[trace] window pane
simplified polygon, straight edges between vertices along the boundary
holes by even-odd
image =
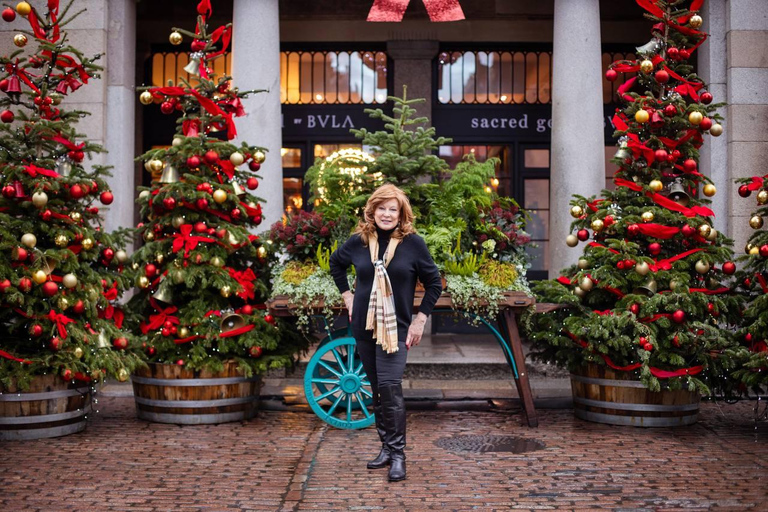
[[[524,103],[525,99],[525,55],[519,51],[514,54],[513,77],[513,99],[514,103]]]
[[[549,149],[526,149],[524,153],[524,166],[527,168],[549,168],[549,155],[550,153]]]
[[[362,59],[359,52],[354,52],[350,54],[350,102],[355,103],[360,103],[362,98]]]
[[[287,213],[295,212],[302,209],[303,205],[302,189],[303,185],[303,180],[300,178],[283,178],[283,186],[284,208]]]
[[[282,167],[292,169],[301,168],[301,156],[302,150],[299,148],[281,148],[282,162]]]
[[[513,55],[508,52],[504,52],[501,56],[501,95],[500,99],[502,103],[511,103],[513,100],[513,79],[514,75],[513,60]]]
[[[388,94],[387,85],[387,55],[383,52],[376,52],[376,82],[375,101],[378,103],[385,103]]]
[[[369,104],[374,102],[374,92],[376,77],[375,70],[374,55],[370,52],[364,52],[362,59],[363,66],[362,91],[362,101]]]
[[[313,73],[313,101],[317,103],[323,103],[326,101],[325,94],[325,56],[320,52],[318,52],[313,55],[313,67],[312,65]]]
[[[488,101],[488,54],[484,52],[478,52],[476,58],[476,72],[475,76],[476,88],[476,101],[480,103],[484,103]]]
[[[338,81],[338,101],[341,103],[349,103],[350,78],[349,75],[350,57],[348,52],[340,52],[338,55],[337,67]]]
[[[543,210],[529,209],[527,211],[530,216],[530,220],[526,225],[526,230],[531,236],[533,240],[547,240],[549,237],[549,210]]]
[[[538,100],[542,103],[551,103],[551,58],[549,53],[541,53],[539,56],[539,66],[538,89]]]
[[[488,101],[491,103],[497,103],[500,101],[501,89],[501,64],[499,52],[492,52],[488,54],[488,68],[487,72],[488,80]]]
[[[164,64],[165,60],[163,54],[157,54],[153,55],[152,60],[152,76],[151,80],[152,86],[159,87],[164,86],[165,68]]]
[[[463,74],[462,70],[463,66],[463,60],[461,52],[454,52],[452,55],[452,63],[450,67],[451,73],[451,102],[456,103],[461,103],[463,98]]]
[[[538,55],[535,53],[528,53],[526,57],[525,99],[526,103],[535,103],[538,99],[538,74],[539,70],[538,61]]]
[[[611,162],[611,160],[614,156],[617,150],[617,146],[606,146],[605,149],[605,181],[606,179],[605,186],[606,189],[612,190],[616,187],[613,182],[613,178],[615,174],[619,169],[619,166]]]
[[[288,103],[294,104],[300,101],[300,64],[299,59],[300,57],[298,53],[293,52],[289,54],[288,61],[288,87],[287,91]]]
[[[471,103],[475,102],[475,73],[476,69],[475,54],[472,52],[466,52],[463,54],[462,65],[462,82],[464,87],[463,102],[466,103]]]
[[[288,76],[288,56],[286,52],[281,52],[280,57],[280,78],[281,90],[280,99],[281,103],[287,103]]]
[[[299,75],[300,79],[299,81],[300,87],[300,102],[304,104],[311,103],[313,98],[312,97],[312,55],[308,53],[302,53],[300,57],[300,71]]]
[[[545,179],[526,179],[524,185],[524,191],[525,203],[524,208],[529,209],[549,209],[549,180]]]
[[[337,89],[338,85],[336,68],[337,64],[337,55],[333,52],[325,54],[325,99],[326,103],[334,103],[338,100]]]
[[[526,247],[526,252],[533,257],[531,264],[531,270],[548,270],[549,241],[539,241],[535,243],[538,246],[534,248],[530,246]]]

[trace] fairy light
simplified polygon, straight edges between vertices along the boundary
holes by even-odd
[[[337,151],[328,156],[321,164],[318,174],[318,181],[322,182],[323,171],[329,166],[339,164],[344,166],[338,168],[339,173],[351,176],[353,183],[350,188],[349,192],[353,192],[357,190],[362,190],[362,186],[371,179],[377,181],[381,179],[381,173],[377,172],[372,174],[367,174],[368,166],[376,160],[373,157],[361,149],[355,148],[346,148]],[[318,194],[321,199],[325,199],[325,195],[326,191],[324,187],[318,187]]]

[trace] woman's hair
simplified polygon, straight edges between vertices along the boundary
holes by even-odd
[[[363,219],[359,221],[358,225],[355,232],[360,234],[364,245],[367,245],[370,235],[376,231],[376,226],[374,216],[377,207],[382,203],[392,199],[397,199],[399,206],[399,222],[391,236],[395,239],[402,239],[407,236],[416,232],[413,226],[414,216],[409,200],[405,193],[399,188],[392,184],[384,184],[375,190],[368,200],[365,206]]]

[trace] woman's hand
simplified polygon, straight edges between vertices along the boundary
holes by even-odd
[[[342,297],[344,301],[346,309],[348,310],[349,317],[350,323],[352,319],[353,304],[354,300],[354,296],[350,290],[343,292]]]
[[[427,317],[427,316],[422,313],[418,313],[412,322],[408,330],[406,341],[406,348],[409,349],[413,346],[418,345],[422,337]]]

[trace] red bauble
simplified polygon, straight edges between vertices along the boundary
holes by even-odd
[[[275,319],[271,314],[267,314],[266,316],[265,314],[264,320],[268,323],[272,324],[273,326],[275,323]]]
[[[625,264],[623,260],[621,260],[616,263],[616,268],[620,270],[624,270],[625,268]]]
[[[113,194],[109,191],[103,191],[100,196],[100,200],[104,205],[108,205],[112,203],[114,199],[114,198]]]
[[[672,340],[672,343],[677,347],[679,347],[680,346],[679,339],[678,335],[675,335]]]
[[[78,300],[72,308],[74,313],[78,314],[82,314],[85,310],[85,305],[83,301],[82,300]]]
[[[121,350],[125,350],[128,346],[128,340],[124,337],[119,337],[113,340],[113,345],[116,349]]]
[[[196,190],[199,191],[205,191],[206,187],[205,188],[205,183],[200,183],[196,185]]]
[[[768,258],[768,244],[764,244],[766,245],[762,245],[759,249],[759,252],[760,256],[764,258]]]
[[[677,310],[672,314],[672,318],[674,322],[680,324],[684,322],[685,320],[685,312],[681,310]]]
[[[606,79],[611,82],[613,82],[618,78],[618,74],[615,70],[611,69],[608,69],[605,74]]]
[[[61,349],[62,345],[62,340],[58,337],[54,337],[50,340],[49,341],[48,345],[50,349],[50,350],[57,351]]]
[[[700,99],[703,104],[710,104],[713,100],[713,95],[708,92],[704,92],[700,94]]]
[[[255,161],[251,160],[248,165],[250,170],[255,172],[259,170],[260,168],[260,163],[259,163]]]
[[[745,198],[750,196],[751,195],[751,191],[748,187],[747,185],[742,185],[738,188],[738,192],[741,197]]]
[[[204,158],[205,162],[209,164],[210,165],[216,164],[219,160],[219,156],[217,152],[213,150],[210,150],[205,153]]]
[[[216,234],[216,229],[212,227],[207,229],[207,234],[210,236],[214,236],[212,235]]]
[[[82,186],[78,184],[77,184],[70,186],[70,196],[75,199],[79,199],[85,196],[85,192]]]
[[[257,358],[261,356],[263,351],[264,350],[260,347],[256,346],[251,346],[249,349],[249,353],[250,357]]]
[[[28,256],[28,252],[25,248],[21,247],[17,247],[12,253],[13,258],[17,261],[24,261],[26,260]]]
[[[156,275],[157,271],[157,267],[153,264],[152,263],[148,263],[145,267],[145,273],[146,277],[151,278]]]
[[[616,222],[615,221],[613,217],[614,216],[608,215],[604,218],[604,226],[607,227],[608,227],[614,224]]]
[[[629,310],[632,314],[637,315],[639,314],[640,309],[639,304],[635,303],[634,303],[630,305]]]
[[[222,239],[227,235],[227,230],[223,228],[216,231],[216,234],[217,238]]]
[[[37,324],[34,324],[30,327],[29,332],[31,336],[38,337],[42,335],[43,331],[43,329],[41,325]]]
[[[647,339],[645,337],[641,336],[638,341],[640,345],[645,345],[647,343]]]
[[[645,343],[643,346],[643,349],[650,352],[651,351],[653,350],[653,345],[649,343]]]
[[[5,123],[11,123],[14,121],[15,117],[14,113],[10,110],[5,110],[0,113],[0,121],[4,122]]]
[[[32,281],[31,279],[26,277],[22,277],[19,281],[18,287],[21,291],[25,292],[29,292],[31,290],[32,286]]]
[[[203,210],[207,209],[208,205],[208,200],[204,198],[200,198],[196,200],[196,205],[198,209]]]
[[[199,157],[195,155],[191,155],[193,156],[188,157],[186,162],[188,167],[193,167],[191,168],[197,167],[200,165],[201,161]]]
[[[231,217],[234,219],[238,219],[241,217],[242,213],[240,209],[234,208],[230,213]]]
[[[174,112],[175,108],[175,106],[173,102],[169,101],[165,101],[160,104],[160,109],[163,114],[170,114]]]
[[[16,12],[12,9],[11,8],[7,8],[2,11],[2,16],[3,20],[7,22],[11,22],[15,20],[16,16]]]
[[[59,289],[58,285],[52,281],[46,281],[42,286],[42,291],[47,297],[51,297],[58,293]]]
[[[708,130],[712,127],[713,123],[711,119],[712,118],[704,117],[700,123],[699,126],[704,131]]]
[[[672,151],[671,155],[675,161],[681,157],[681,152],[678,150],[676,149]]]
[[[679,52],[679,59],[681,60],[685,60],[689,59],[691,55],[691,51],[687,49],[680,49]]]
[[[15,195],[15,188],[11,185],[7,185],[3,187],[2,191],[2,195],[7,198],[13,198]]]
[[[5,92],[7,92],[8,87],[9,83],[8,79],[4,79],[0,80],[0,91]]]
[[[660,254],[662,248],[660,244],[656,242],[649,244],[648,249],[650,253],[651,254],[655,256],[656,255]]]
[[[659,149],[655,151],[654,155],[656,160],[661,161],[666,161],[668,157],[668,154],[666,150],[662,149]]]
[[[664,114],[668,117],[672,117],[678,114],[678,111],[676,106],[671,104],[664,106]]]
[[[723,273],[727,275],[732,275],[734,274],[736,270],[736,266],[733,262],[729,261],[724,263],[723,262],[722,269]]]
[[[176,207],[176,200],[172,197],[167,197],[163,199],[163,204],[166,209],[170,210]]]
[[[208,228],[205,222],[198,222],[194,225],[194,229],[197,233],[201,233],[206,232]]]
[[[70,369],[64,369],[61,374],[62,379],[66,381],[70,381],[73,377],[72,372]]]
[[[83,161],[84,157],[85,156],[83,151],[77,150],[70,150],[68,153],[68,157],[73,161],[77,163],[79,163]]]
[[[109,261],[110,260],[112,260],[115,254],[114,250],[113,249],[108,247],[104,249],[103,254],[104,258]]]
[[[241,313],[245,315],[249,315],[253,314],[253,307],[250,305],[244,305],[241,309]]]
[[[747,333],[745,336],[745,341],[750,342],[752,341],[753,337],[751,333]]]
[[[247,188],[251,190],[254,190],[258,188],[259,184],[259,183],[258,179],[254,177],[251,177],[247,179],[246,184]]]
[[[149,356],[153,356],[156,352],[156,349],[153,347],[151,346],[147,348],[146,351]]]
[[[627,231],[630,236],[637,236],[640,232],[640,226],[637,224],[632,224],[627,227]]]
[[[180,359],[176,361],[176,364],[180,366],[183,366],[184,364],[184,360],[182,359]]]
[[[712,303],[708,303],[707,305],[707,309],[709,313],[713,313],[715,310],[714,304]]]
[[[580,229],[577,233],[577,238],[581,241],[585,241],[589,239],[589,231],[585,229]]]
[[[11,283],[9,279],[5,279],[1,281],[0,282],[0,293],[4,293],[11,287]]]
[[[667,50],[667,55],[669,59],[673,60],[677,60],[679,57],[679,51],[677,47],[669,47]]]
[[[161,330],[161,335],[166,337],[170,335],[170,329],[166,327],[163,327]]]
[[[685,224],[681,229],[682,234],[687,238],[691,237],[696,233],[696,229],[691,226],[687,224]]]
[[[690,159],[686,159],[683,163],[684,170],[687,172],[692,172],[696,170],[697,166],[697,162],[693,159],[689,158]]]
[[[190,46],[193,51],[198,52],[203,50],[207,44],[205,40],[201,39],[193,39]]]
[[[659,83],[666,83],[669,81],[670,77],[669,73],[665,70],[661,70],[657,71],[654,76],[656,81]]]

